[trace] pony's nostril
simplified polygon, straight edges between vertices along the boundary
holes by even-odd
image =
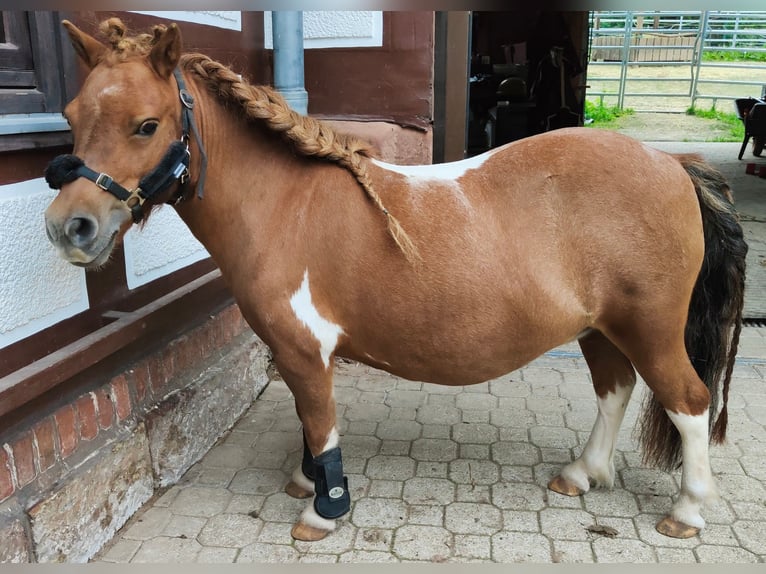
[[[98,233],[98,224],[94,219],[87,217],[73,217],[66,222],[64,228],[64,232],[72,244],[77,247],[82,247],[91,243]]]

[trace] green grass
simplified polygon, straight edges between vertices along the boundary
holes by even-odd
[[[766,62],[766,52],[746,52],[719,50],[708,50],[703,53],[703,61],[745,61]]]
[[[630,108],[621,109],[616,106],[606,106],[601,98],[597,103],[587,100],[585,102],[585,115],[586,119],[591,119],[593,123],[585,124],[594,127],[603,126],[612,123],[619,117],[633,114],[634,110]]]
[[[687,114],[702,118],[708,119],[719,122],[726,125],[729,129],[729,136],[718,136],[713,141],[741,141],[744,137],[744,126],[741,120],[733,113],[723,112],[715,109],[715,106],[708,110],[696,109],[693,106],[687,109]]]

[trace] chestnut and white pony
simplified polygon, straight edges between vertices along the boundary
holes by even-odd
[[[294,396],[306,443],[305,460],[286,488],[291,495],[314,498],[292,531],[296,538],[315,541],[334,529],[334,516],[347,512],[332,382],[334,357],[351,358],[409,379],[451,385],[480,383],[516,369],[548,350],[577,338],[591,371],[598,404],[597,418],[583,454],[551,481],[549,488],[568,495],[582,495],[594,485],[613,486],[615,439],[639,371],[654,395],[642,418],[642,439],[648,461],[669,469],[683,460],[682,492],[657,529],[670,536],[690,537],[705,525],[700,510],[716,491],[709,463],[708,443],[725,438],[727,394],[741,323],[746,245],[723,177],[695,156],[671,156],[618,134],[582,128],[563,129],[521,140],[474,158],[442,165],[397,167],[372,158],[365,144],[294,112],[269,88],[250,85],[230,70],[200,54],[182,55],[178,27],[156,27],[152,34],[129,38],[121,22],[113,19],[105,24],[106,44],[65,22],[75,50],[90,69],[79,94],[65,109],[75,140],[73,155],[50,172],[49,182],[62,190],[46,212],[47,233],[64,259],[81,266],[100,267],[134,220],[146,217],[151,207],[169,201],[214,258],[250,326],[273,351],[274,360]],[[184,176],[139,202],[134,191],[159,170],[182,132],[191,158]],[[175,70],[194,101],[195,137],[189,137]],[[128,201],[105,191],[115,181],[134,195]],[[82,164],[100,175],[89,178],[75,169]],[[202,151],[207,153],[207,173],[203,175]]]

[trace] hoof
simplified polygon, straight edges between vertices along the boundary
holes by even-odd
[[[697,535],[700,531],[700,529],[683,523],[676,520],[669,516],[667,516],[657,523],[656,528],[657,531],[662,534],[669,537],[681,539],[687,539]]]
[[[568,496],[580,496],[585,492],[559,475],[552,479],[548,484],[549,489],[560,494]]]
[[[299,499],[305,499],[313,496],[314,494],[313,490],[308,490],[299,485],[295,482],[291,480],[285,487],[285,493],[294,498]]]
[[[310,526],[302,522],[299,522],[292,528],[291,533],[292,537],[297,540],[310,542],[322,540],[330,531]]]

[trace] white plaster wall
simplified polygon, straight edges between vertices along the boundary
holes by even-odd
[[[19,183],[0,186],[0,348],[5,347],[75,314],[87,309],[89,305],[85,280],[85,271],[63,261],[47,238],[44,225],[44,212],[56,193],[50,189],[44,179],[40,178]]]
[[[382,46],[383,17],[381,11],[303,11],[304,39],[304,49],[343,47],[369,47]],[[264,12],[265,49],[273,49],[272,25],[271,12]]]
[[[132,11],[132,12],[160,17],[173,21],[183,21],[208,25],[216,27],[241,31],[241,12],[237,11]]]
[[[154,211],[144,227],[133,226],[126,235],[124,241],[127,283],[130,290],[210,256],[204,247],[191,233],[172,207],[164,206]]]

